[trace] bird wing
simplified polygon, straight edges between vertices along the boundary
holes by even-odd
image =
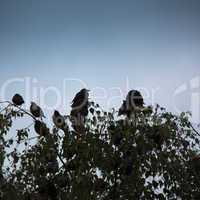
[[[84,103],[84,102],[86,99],[85,100],[86,96],[86,94],[85,96],[82,92],[78,92],[72,101],[72,105],[70,106],[74,107],[77,107]]]
[[[78,92],[75,96],[73,100],[71,101],[74,102],[78,100],[78,99],[83,98],[84,94],[83,96],[82,92]]]

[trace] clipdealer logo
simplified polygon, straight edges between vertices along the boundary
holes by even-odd
[[[191,112],[192,116],[191,120],[192,120],[193,123],[199,124],[200,122],[200,76],[199,76],[192,78],[188,83],[184,83],[178,87],[175,91],[173,95],[173,99],[175,102],[175,98],[179,97],[178,96],[187,92],[189,92],[190,97],[189,95],[190,104],[189,111]],[[174,104],[174,108],[176,112],[180,113],[181,111],[175,103]]]
[[[42,85],[37,78],[29,77],[23,77],[19,78],[15,78],[9,79],[2,84],[0,90],[0,101],[5,101],[11,98],[14,94],[10,94],[11,90],[22,95],[25,101],[25,108],[29,110],[29,102],[34,101],[38,103],[42,108],[48,110],[61,109],[65,110],[70,108],[71,102],[75,95],[80,89],[85,88],[90,89],[90,99],[103,106],[106,111],[114,107],[118,109],[123,101],[130,90],[135,89],[141,91],[143,98],[147,101],[152,105],[156,104],[155,100],[160,88],[153,88],[149,89],[144,87],[131,87],[130,81],[128,77],[126,78],[125,83],[120,86],[112,87],[107,88],[99,86],[92,87],[84,81],[80,79],[74,78],[68,78],[61,80],[61,87],[56,87],[51,85],[47,86]]]

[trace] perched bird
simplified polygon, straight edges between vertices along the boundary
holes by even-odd
[[[140,92],[136,90],[133,90],[129,91],[129,92],[126,97],[126,100],[123,101],[123,103],[120,108],[118,112],[119,117],[121,115],[127,115],[125,116],[130,117],[132,113],[133,114],[135,110],[139,108],[143,108],[144,102],[143,98]]]
[[[46,136],[49,132],[49,130],[44,122],[37,120],[36,119],[34,126],[35,131],[38,135],[42,136]]]
[[[87,116],[88,114],[88,108],[89,104],[88,102],[89,94],[89,90],[88,90],[84,88],[85,89],[83,89],[79,92],[78,92],[72,101],[72,105],[71,106],[72,108],[71,115],[74,116],[78,114],[80,114],[82,116]]]
[[[12,99],[13,104],[15,104],[17,106],[22,106],[20,105],[24,104],[24,100],[22,96],[18,94],[15,94]]]
[[[65,125],[65,120],[64,116],[63,116],[56,110],[55,110],[53,115],[52,118],[54,123],[57,128],[64,128],[66,124]]]
[[[72,108],[81,107],[85,105],[88,101],[89,95],[89,90],[88,90],[84,88],[85,89],[83,89],[75,95],[74,99],[72,101]]]
[[[127,94],[126,100],[128,108],[128,109],[132,109],[130,110],[137,108],[135,107],[139,107],[142,108],[144,104],[144,101],[142,96],[140,92],[136,90],[131,90],[130,92],[129,90],[128,96]]]
[[[89,90],[85,89],[83,89],[79,92],[78,92],[72,101],[72,103],[71,108],[72,106],[71,115],[71,120],[73,129],[78,133],[78,136],[83,135],[85,132],[85,127],[84,125],[86,117],[88,114],[89,100],[88,102],[89,94]]]
[[[30,111],[33,116],[37,118],[42,117],[40,118],[45,117],[43,111],[42,110],[36,103],[32,102],[31,101]]]

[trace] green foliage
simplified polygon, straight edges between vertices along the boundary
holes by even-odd
[[[199,199],[200,189],[200,156],[198,156],[199,139],[189,121],[189,113],[182,113],[178,116],[173,114],[158,106],[154,109],[150,107],[136,110],[134,116],[129,118],[116,116],[116,111],[108,112],[102,110],[98,104],[91,102],[89,109],[89,114],[84,124],[84,133],[79,134],[75,132],[71,124],[71,118],[68,116],[63,116],[65,126],[61,126],[57,125],[50,127],[42,121],[37,120],[32,116],[33,122],[32,126],[24,127],[16,132],[12,138],[9,138],[9,134],[12,130],[13,122],[19,118],[31,118],[31,114],[10,102],[8,106],[1,108],[0,119],[0,195],[2,200],[13,200],[17,199],[26,200],[56,200],[79,199],[83,200],[96,199],[114,199],[118,200],[133,199],[156,199],[160,200],[165,199]]]

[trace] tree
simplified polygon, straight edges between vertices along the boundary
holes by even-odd
[[[1,102],[0,123],[0,195],[2,200],[56,200],[79,199],[83,200],[94,199],[110,199],[114,200],[147,199],[200,199],[200,171],[199,138],[198,133],[193,127],[189,120],[190,113],[183,113],[176,115],[157,105],[155,108],[150,107],[144,107],[135,110],[135,115],[127,117],[119,117],[116,111],[108,112],[104,111],[99,105],[92,102],[88,102],[88,114],[82,122],[80,127],[84,127],[84,132],[78,133],[73,127],[75,123],[71,116],[61,114],[57,111],[54,112],[53,118],[54,126],[50,127],[44,121],[35,119],[33,115],[17,105],[10,102]],[[13,126],[13,122],[22,118],[31,118],[33,124],[16,131],[15,135],[9,136]]]

